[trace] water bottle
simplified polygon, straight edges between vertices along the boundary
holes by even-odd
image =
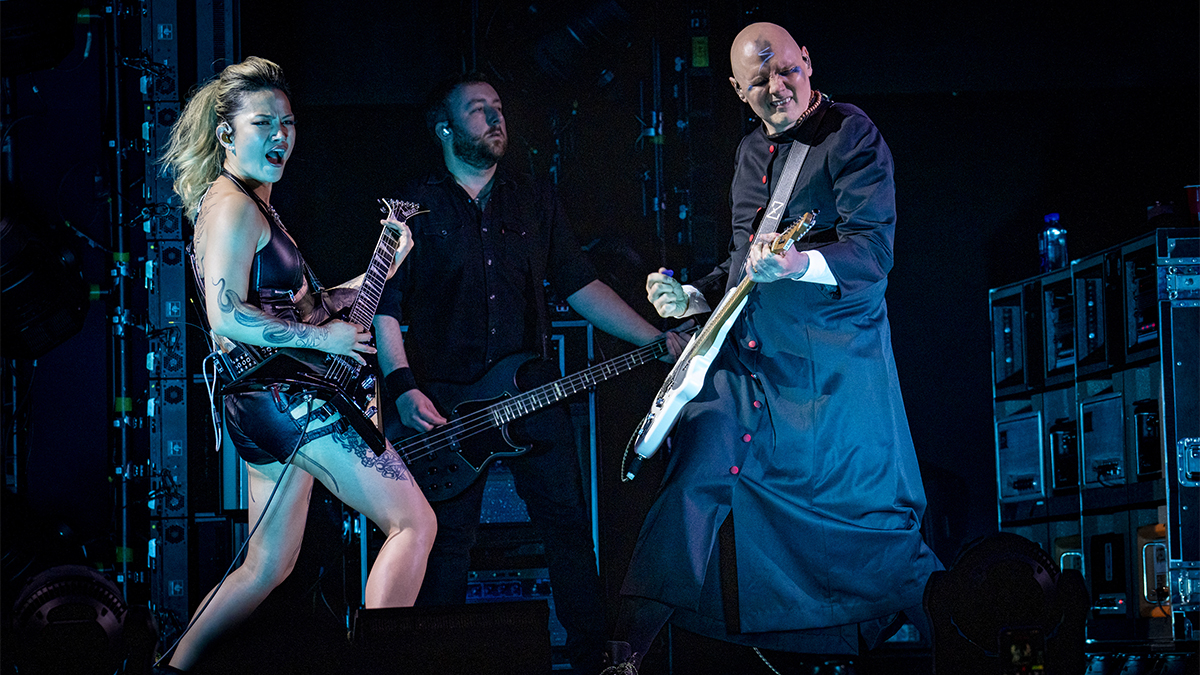
[[[1042,273],[1050,272],[1066,267],[1069,263],[1067,248],[1067,230],[1059,225],[1059,213],[1051,213],[1044,216],[1045,224],[1039,235],[1039,247],[1040,267]]]

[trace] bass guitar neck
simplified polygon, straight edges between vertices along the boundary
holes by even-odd
[[[528,390],[522,390],[517,384],[519,370],[541,359],[528,353],[520,353],[501,360],[478,381],[469,385],[448,385],[433,383],[423,386],[447,414],[448,423],[429,431],[405,436],[412,431],[397,424],[389,426],[389,437],[429,501],[442,501],[458,495],[472,485],[493,461],[499,458],[519,456],[527,452],[531,447],[509,433],[508,424],[667,354],[666,338],[660,338],[650,344],[568,376]],[[384,419],[392,419],[390,409]]]

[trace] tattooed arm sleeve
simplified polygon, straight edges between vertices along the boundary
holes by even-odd
[[[225,278],[211,280],[209,291],[216,303],[218,312],[222,319],[219,323],[220,329],[216,328],[219,322],[211,321],[218,333],[241,342],[276,347],[296,347],[320,349],[328,338],[327,331],[323,327],[285,320],[270,316],[258,308],[246,303],[235,290],[227,288]]]
[[[239,193],[211,193],[203,204],[197,220],[196,241],[206,287],[206,313],[213,331],[225,337],[244,343],[276,347],[300,347],[328,350],[331,329],[274,318],[247,302],[250,274],[255,253],[269,240],[270,231],[264,218],[250,199]]]

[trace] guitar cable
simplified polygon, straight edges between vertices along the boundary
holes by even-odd
[[[268,497],[258,518],[219,582],[208,595],[206,601],[196,612],[175,641],[154,663],[152,667],[158,667],[176,648],[219,592],[228,577],[237,566],[239,561],[245,553],[249,542],[263,521],[278,490],[288,475],[288,471],[305,440],[308,426],[311,422],[314,396],[313,392],[306,391],[301,393],[307,407],[305,419],[305,428],[298,437],[297,444],[285,463],[279,478]],[[219,436],[217,442],[219,449],[221,442]],[[216,411],[214,403],[214,428]],[[208,356],[206,360],[214,356],[215,353]],[[205,377],[207,385],[207,371],[205,371]],[[210,401],[212,395],[210,389]]]

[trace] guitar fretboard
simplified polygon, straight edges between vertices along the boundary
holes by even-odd
[[[400,233],[391,227],[385,225],[378,241],[356,298],[348,314],[350,322],[362,326],[371,326],[387,279],[387,274],[400,241]],[[362,365],[355,360],[345,355],[334,355],[325,377],[342,389],[358,375]],[[389,216],[400,220],[404,220],[416,213],[419,207],[414,203],[391,200],[381,200],[389,211]]]
[[[493,424],[499,426],[550,405],[662,356],[667,353],[666,343],[664,339],[660,339],[650,344],[619,357],[509,399],[488,408]]]
[[[399,234],[390,228],[385,228],[378,243],[370,265],[365,275],[357,298],[349,314],[351,321],[360,325],[370,325],[375,315],[387,277],[391,259],[397,249],[400,239]]]
[[[414,461],[451,447],[462,439],[498,427],[541,409],[620,374],[665,355],[668,351],[664,337],[621,356],[471,413],[448,424],[421,435],[413,437],[395,447],[405,462]]]

